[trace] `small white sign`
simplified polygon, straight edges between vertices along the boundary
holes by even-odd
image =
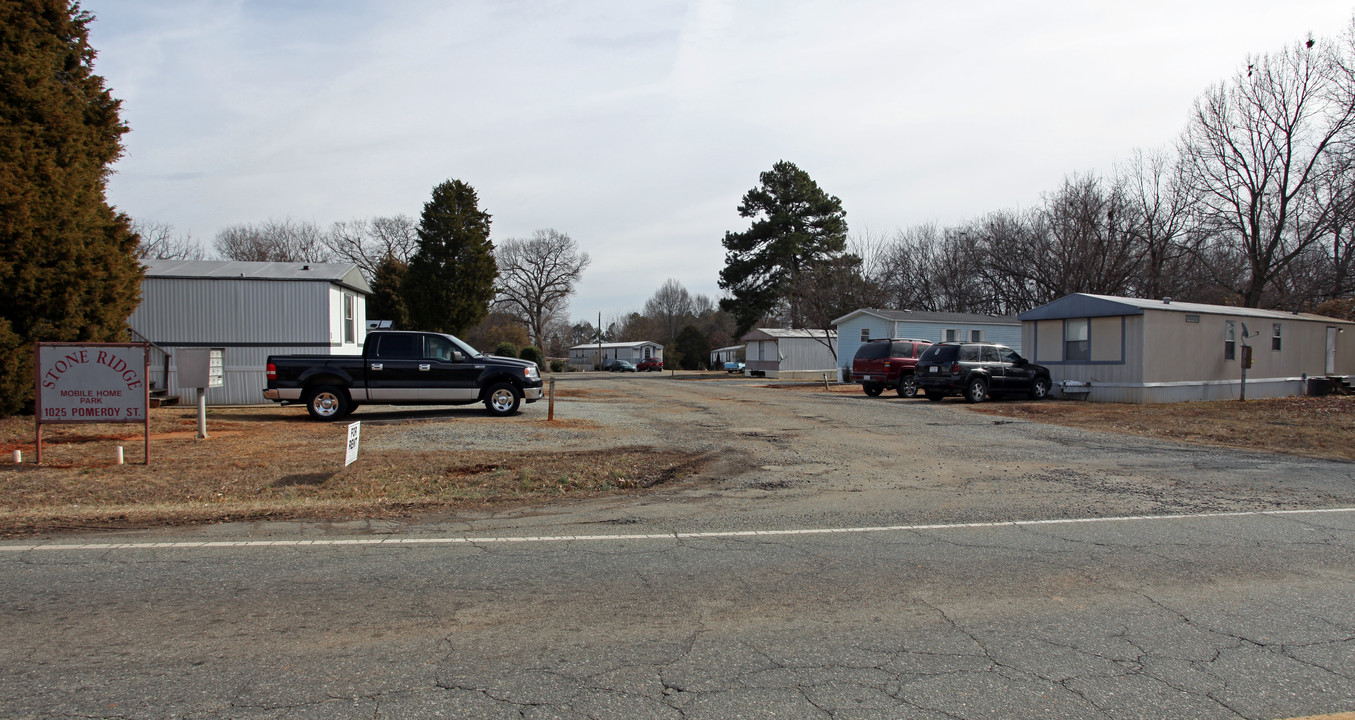
[[[350,465],[357,460],[359,449],[360,427],[360,422],[355,422],[348,425],[346,459],[345,466]]]

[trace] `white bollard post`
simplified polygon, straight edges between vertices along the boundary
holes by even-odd
[[[118,465],[124,465],[124,450],[123,446],[116,446],[115,455],[115,463]]]
[[[17,449],[13,451],[13,461],[16,465],[22,463],[22,451]]]

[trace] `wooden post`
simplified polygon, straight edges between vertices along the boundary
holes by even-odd
[[[548,406],[548,422],[553,421],[554,417],[555,393],[555,379],[551,378],[548,382],[548,391],[549,395]]]

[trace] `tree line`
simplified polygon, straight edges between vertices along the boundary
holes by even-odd
[[[777,163],[743,199],[738,211],[753,222],[746,231],[726,233],[722,306],[738,315],[739,332],[762,322],[805,328],[828,328],[834,318],[861,307],[1013,315],[1076,292],[1320,312],[1351,317],[1355,294],[1355,25],[1338,39],[1301,41],[1275,52],[1250,56],[1231,78],[1211,86],[1195,102],[1182,135],[1167,148],[1135,151],[1109,174],[1072,173],[1028,210],[997,210],[957,225],[919,224],[887,234],[860,233],[849,237],[840,203],[790,162]]]

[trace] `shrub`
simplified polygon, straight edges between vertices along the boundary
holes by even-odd
[[[551,372],[565,372],[567,368],[567,362],[562,359],[553,359],[549,362]]]
[[[522,348],[519,354],[520,359],[529,360],[537,364],[538,368],[542,367],[544,363],[544,357],[542,351],[538,348],[534,346],[529,346]]]
[[[518,357],[518,351],[516,346],[508,342],[500,342],[497,346],[493,354],[502,357]]]

